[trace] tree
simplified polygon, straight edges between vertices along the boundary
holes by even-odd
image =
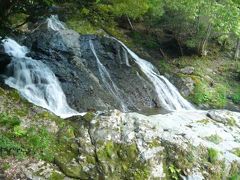
[[[7,28],[5,27],[11,28],[11,25],[10,18],[14,16],[18,16],[20,14],[25,14],[27,18],[26,18],[25,22],[30,21],[39,16],[43,16],[43,15],[47,14],[48,10],[49,7],[53,4],[53,0],[27,0],[23,1],[19,0],[1,0],[0,3],[0,20],[1,28]]]

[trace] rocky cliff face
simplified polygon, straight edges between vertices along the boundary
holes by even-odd
[[[72,107],[80,111],[85,111],[88,109],[95,109],[100,110],[117,108],[123,110],[122,105],[123,104],[130,110],[137,110],[144,109],[160,105],[156,97],[157,96],[153,86],[144,75],[136,64],[132,60],[130,56],[127,56],[127,52],[123,49],[119,43],[107,37],[99,37],[92,35],[81,36],[77,33],[68,29],[57,31],[42,27],[32,33],[23,41],[25,45],[31,49],[29,56],[42,61],[49,66],[56,75],[60,81],[69,103]],[[95,56],[90,46],[90,41],[91,41],[96,52],[96,54],[105,69],[109,74],[107,75],[99,69],[99,65]],[[106,83],[110,84],[110,89]]]

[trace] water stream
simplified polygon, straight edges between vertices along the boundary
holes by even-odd
[[[162,107],[166,109],[172,111],[177,110],[193,110],[194,108],[188,101],[183,98],[175,86],[168,81],[170,80],[167,79],[159,73],[157,69],[149,62],[141,58],[127,47],[125,44],[118,40],[114,38],[111,39],[113,39],[120,43],[124,48],[128,52],[144,73],[152,83],[154,86],[160,102]]]
[[[109,73],[98,57],[96,52],[92,41],[90,40],[89,42],[91,50],[93,53],[96,59],[100,75],[103,82],[103,83],[107,89],[120,104],[123,111],[126,112],[128,111],[128,109],[124,102],[122,100],[120,90],[114,82],[111,77]]]
[[[16,41],[8,38],[8,39],[3,40],[3,44],[6,53],[10,55],[12,59],[11,63],[10,63],[7,68],[12,75],[5,80],[5,83],[11,87],[18,90],[24,98],[36,105],[40,106],[49,110],[61,117],[64,118],[70,117],[76,115],[80,115],[78,112],[70,108],[66,100],[66,97],[62,89],[58,80],[54,74],[45,64],[38,60],[35,60],[31,58],[26,56],[28,49],[24,46],[19,45]]]

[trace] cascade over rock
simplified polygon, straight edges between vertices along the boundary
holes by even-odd
[[[7,77],[4,82],[9,86],[18,90],[21,94],[25,98],[32,103],[47,109],[51,111],[57,115],[63,118],[70,117],[74,115],[80,115],[78,112],[70,108],[67,103],[65,95],[60,86],[59,82],[52,71],[42,62],[31,58],[26,56],[29,51],[27,47],[19,45],[16,41],[8,38],[3,40],[3,44],[5,51],[11,58],[11,62],[6,68]]]
[[[32,50],[28,55],[35,59],[39,59],[51,69],[60,81],[68,102],[71,106],[79,111],[85,111],[91,109],[101,110],[110,109],[119,109],[123,111],[136,111],[143,110],[154,107],[162,108],[168,110],[186,110],[194,108],[178,93],[176,88],[165,78],[159,75],[151,63],[141,59],[123,44],[115,39],[107,37],[100,37],[93,35],[80,35],[74,31],[66,28],[62,23],[55,18],[49,18],[46,24],[41,25],[25,38],[23,43]]]

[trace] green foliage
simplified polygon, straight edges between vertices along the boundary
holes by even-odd
[[[8,128],[14,128],[12,127],[20,125],[21,122],[19,118],[14,116],[9,116],[8,114],[4,113],[0,113],[0,125],[6,126]]]
[[[177,169],[172,163],[169,167],[169,170],[171,178],[175,180],[178,180],[180,175],[181,169]]]
[[[25,137],[23,138],[24,142],[24,146],[27,150],[29,155],[34,155],[34,157],[41,159],[47,160],[48,161],[52,161],[54,157],[55,139],[45,128],[35,129],[37,128],[29,128],[27,132]]]
[[[233,118],[231,118],[227,120],[227,125],[230,126],[236,126],[237,124],[236,120]]]
[[[22,126],[18,125],[19,126],[14,126],[13,131],[13,132],[16,137],[20,137],[25,136],[27,132],[26,129],[25,130]]]
[[[97,32],[97,30],[90,22],[86,21],[81,21],[74,19],[70,19],[72,20],[67,21],[67,25],[72,29],[76,31],[81,34],[96,34]]]
[[[56,145],[56,139],[52,134],[47,131],[45,127],[31,128],[25,128],[21,126],[21,122],[19,118],[13,116],[9,116],[9,115],[5,113],[1,113],[0,116],[0,124],[3,128],[4,127],[9,129],[5,132],[5,131],[0,134],[0,156],[11,155],[19,157],[27,156],[25,155],[31,156],[31,155],[37,158],[42,159],[49,161],[53,161],[54,153]]]
[[[240,178],[240,174],[234,174],[236,175],[232,175],[229,179],[230,180],[239,180]]]
[[[135,19],[145,14],[148,10],[149,6],[148,1],[144,0],[140,0],[136,1],[132,0],[115,0],[112,4],[112,12],[117,16],[127,16],[132,18]]]
[[[198,105],[203,104],[208,104],[213,107],[218,108],[222,108],[226,105],[227,101],[227,99],[226,95],[227,91],[226,87],[220,84],[218,84],[213,87],[212,87],[205,81],[197,80],[196,83],[193,96],[192,94],[191,97],[191,99],[194,103]]]
[[[208,158],[209,162],[214,163],[212,164],[216,163],[217,159],[218,161],[218,156],[219,152],[216,150],[212,148],[209,148],[208,151]]]
[[[240,104],[240,89],[239,90],[238,88],[232,96],[232,101],[236,104]]]
[[[216,134],[214,135],[212,135],[206,138],[208,140],[216,144],[218,144],[222,142],[223,141],[221,137]]]
[[[240,148],[236,148],[232,150],[233,153],[239,157],[240,157]]]
[[[0,156],[4,156],[9,155],[19,156],[23,154],[21,153],[24,153],[24,149],[22,148],[21,144],[20,144],[17,142],[13,140],[12,140],[6,136],[1,134],[0,135]]]

